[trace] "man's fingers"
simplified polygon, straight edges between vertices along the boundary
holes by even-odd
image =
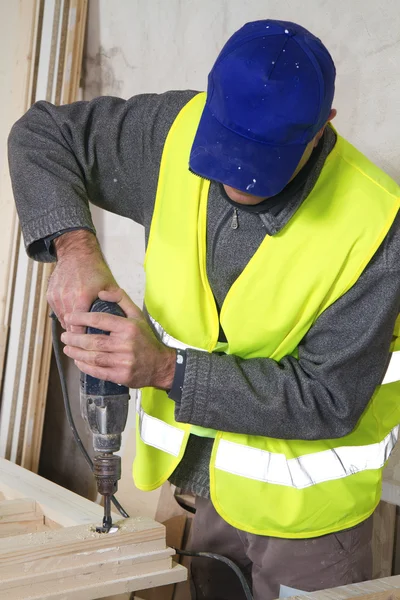
[[[75,312],[66,314],[64,318],[68,329],[75,326],[88,327],[93,327],[107,332],[116,333],[123,332],[127,327],[127,321],[124,317],[120,317],[115,315],[111,315],[107,313],[86,313]]]
[[[124,352],[129,351],[130,347],[123,339],[100,334],[79,334],[72,332],[64,332],[61,337],[62,342],[68,346],[80,348],[87,350],[107,352]]]
[[[128,318],[139,319],[143,317],[142,312],[138,306],[134,303],[123,289],[119,288],[118,290],[104,290],[98,293],[101,300],[118,303]]]
[[[76,304],[69,309],[67,314],[74,313],[88,313],[93,302],[94,301],[90,300],[88,302]],[[81,325],[67,324],[67,331],[76,334],[86,334],[86,327]]]
[[[124,353],[120,354],[109,352],[103,352],[88,350],[76,347],[66,346],[63,351],[66,355],[75,360],[77,360],[93,366],[117,368],[128,368],[131,363],[130,359]]]
[[[76,365],[80,371],[95,378],[105,381],[110,381],[117,384],[121,385],[125,385],[124,379],[121,374],[121,380],[119,380],[118,374],[115,370],[108,368],[93,366],[89,365],[84,362],[75,360]]]

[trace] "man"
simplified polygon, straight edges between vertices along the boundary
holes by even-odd
[[[398,377],[380,388],[389,360],[400,303],[399,187],[332,129],[335,69],[329,53],[318,38],[294,23],[266,20],[247,24],[229,39],[210,73],[207,95],[189,91],[137,96],[127,101],[109,97],[57,108],[41,101],[14,126],[10,139],[10,163],[14,191],[28,253],[37,260],[58,260],[49,288],[49,301],[64,327],[65,352],[84,373],[142,389],[134,476],[137,487],[153,490],[167,480],[197,495],[192,549],[222,553],[241,565],[258,600],[278,597],[281,584],[312,591],[371,578],[371,517],[379,500],[382,469],[396,440],[400,418]],[[145,312],[140,311],[118,286],[102,257],[90,216],[88,201],[142,224],[147,234]],[[192,569],[195,598],[243,598],[241,587],[228,568],[214,561],[194,559]],[[96,297],[120,303],[128,319],[86,312]],[[83,334],[89,324],[112,333],[110,337]]]

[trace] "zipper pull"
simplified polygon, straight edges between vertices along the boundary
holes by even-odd
[[[235,207],[234,210],[231,224],[231,228],[235,230],[238,229],[239,225],[238,216],[238,211]]]

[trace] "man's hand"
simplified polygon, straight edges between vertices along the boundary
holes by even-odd
[[[128,318],[102,313],[76,312],[64,315],[68,331],[62,334],[61,339],[65,344],[64,353],[73,359],[81,371],[98,379],[110,381],[133,388],[154,387],[166,390],[171,388],[175,371],[176,351],[164,345],[157,339],[142,312],[122,289],[113,292],[101,291],[97,296],[104,301],[117,302],[124,311]],[[105,335],[72,333],[71,328],[88,326],[110,332],[109,336]]]
[[[57,264],[49,282],[47,297],[48,302],[64,328],[79,333],[84,333],[84,327],[67,326],[64,318],[66,313],[77,312],[87,312],[101,290],[118,290],[119,287],[104,259],[95,235],[87,230],[76,230],[62,235],[54,241],[57,255]]]

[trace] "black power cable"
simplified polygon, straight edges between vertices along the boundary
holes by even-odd
[[[175,548],[176,553],[180,555],[192,557],[200,557],[214,559],[224,563],[230,567],[234,572],[237,576],[240,582],[244,592],[246,600],[254,600],[253,596],[247,581],[242,571],[233,561],[222,555],[217,554],[208,552],[200,552],[181,550]]]
[[[93,463],[79,435],[72,415],[70,403],[62,361],[60,345],[58,338],[57,325],[57,317],[53,311],[50,316],[52,319],[52,340],[55,358],[59,375],[64,405],[67,419],[75,440],[92,472],[93,472]],[[222,555],[206,552],[199,552],[175,549],[176,553],[179,555],[194,557],[203,557],[218,560],[224,563],[230,567],[238,577],[244,592],[246,600],[254,600],[248,583],[239,567],[231,560]],[[113,495],[111,499],[116,508],[125,519],[130,517],[115,497]],[[195,510],[190,508],[190,512],[195,512]]]

